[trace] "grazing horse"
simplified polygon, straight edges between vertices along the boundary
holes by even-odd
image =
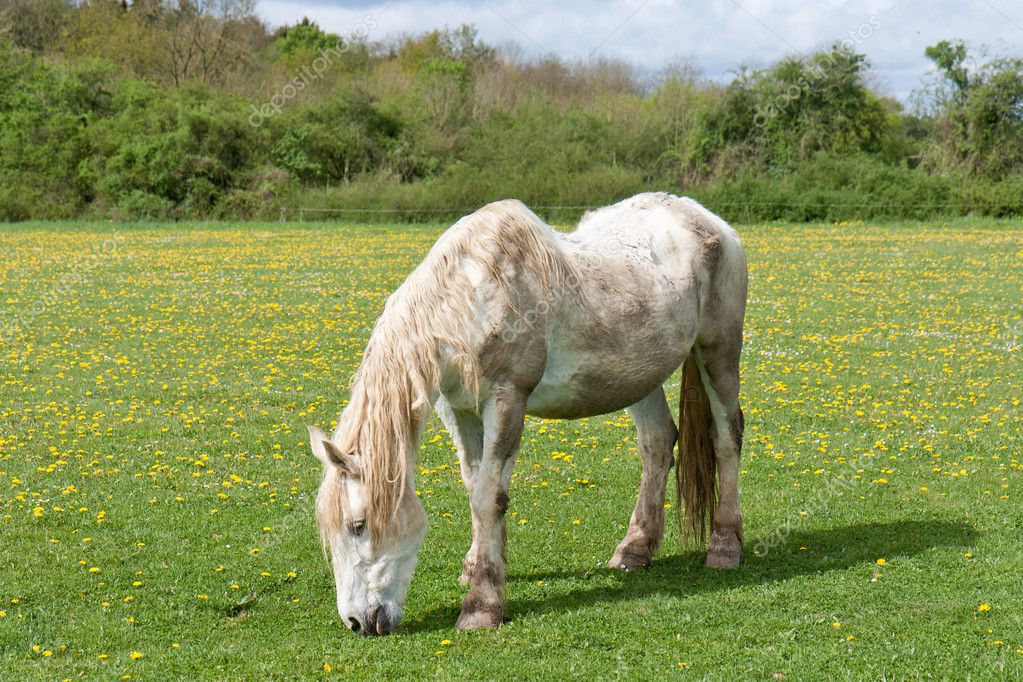
[[[355,633],[385,634],[397,627],[428,522],[415,490],[415,453],[431,409],[436,409],[457,446],[463,480],[471,501],[472,539],[461,578],[469,587],[456,625],[462,629],[494,628],[502,622],[506,576],[504,517],[509,504],[509,485],[526,415],[571,419],[628,409],[636,425],[643,472],[629,527],[608,565],[627,570],[647,566],[663,537],[665,487],[678,442],[677,491],[685,505],[685,535],[710,536],[706,566],[718,568],[735,567],[741,559],[742,525],[737,481],[744,420],[739,403],[739,366],[747,288],[747,269],[743,247],[733,228],[693,200],[649,192],[587,214],[574,233],[558,234],[518,200],[491,203],[453,225],[387,302],[375,326],[352,385],[351,398],[332,437],[311,426],[311,448],[325,468],[317,500],[317,519],[324,548],[332,560],[340,616]],[[666,401],[663,384],[681,364],[683,368],[678,429]]]

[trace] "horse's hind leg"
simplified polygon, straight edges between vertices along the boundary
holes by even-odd
[[[705,566],[715,568],[728,568],[737,566],[742,558],[743,524],[740,508],[738,479],[744,426],[744,420],[739,400],[739,362],[742,332],[710,346],[700,343],[699,357],[704,369],[713,418],[712,434],[717,468],[719,492],[718,504],[713,513],[711,534]]]
[[[609,563],[609,567],[630,570],[648,566],[663,537],[665,521],[664,509],[665,487],[668,475],[673,462],[672,455],[678,432],[666,401],[662,386],[658,388],[641,401],[628,408],[637,428],[639,450],[643,461],[643,471],[637,501],[626,536],[619,545]]]

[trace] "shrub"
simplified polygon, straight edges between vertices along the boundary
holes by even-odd
[[[118,217],[123,219],[136,220],[166,220],[174,217],[174,202],[166,198],[140,190],[136,189],[122,197],[118,205]]]

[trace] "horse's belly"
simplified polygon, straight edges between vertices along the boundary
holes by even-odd
[[[635,349],[634,353],[619,353],[584,349],[550,348],[543,377],[527,400],[527,412],[532,415],[549,418],[572,419],[613,412],[638,402],[666,380],[681,363],[683,356],[682,345],[666,344]]]

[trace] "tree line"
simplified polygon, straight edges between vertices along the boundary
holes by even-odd
[[[947,40],[926,49],[934,73],[916,89],[910,108],[870,88],[868,59],[844,43],[808,55],[791,55],[765,68],[739,68],[728,83],[714,83],[690,63],[671,64],[653,76],[615,59],[571,62],[552,57],[533,59],[484,43],[470,26],[379,40],[371,16],[345,36],[333,35],[308,20],[271,30],[255,15],[253,0],[0,0],[0,220],[94,217],[128,219],[276,218],[284,206],[384,211],[397,219],[445,218],[510,195],[540,207],[551,219],[571,219],[585,206],[602,205],[647,188],[692,195],[731,220],[832,220],[879,217],[921,218],[968,214],[1002,216],[1023,214],[1023,59]]]

